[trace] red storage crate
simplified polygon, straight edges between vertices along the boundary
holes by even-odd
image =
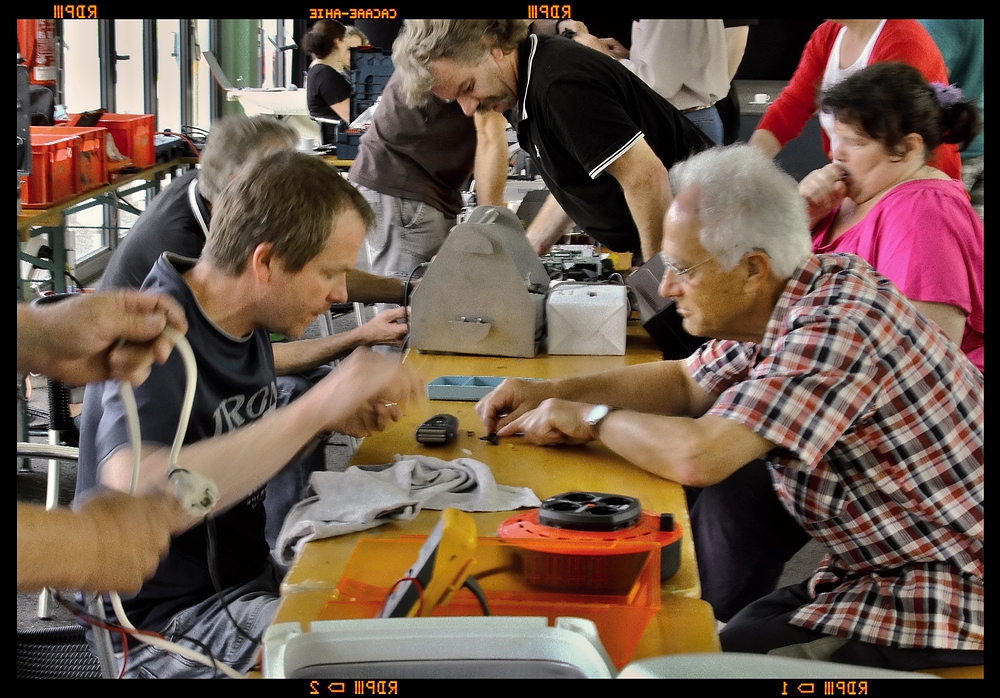
[[[105,113],[100,118],[98,126],[107,128],[112,135],[116,145],[121,154],[130,158],[134,166],[140,168],[150,167],[156,163],[154,131],[155,127],[155,117],[150,115],[116,114]]]
[[[60,136],[65,135],[75,135],[81,139],[79,157],[77,165],[77,173],[79,177],[79,185],[77,192],[85,192],[108,183],[108,177],[105,142],[108,132],[106,128],[99,127],[31,126],[31,134]]]
[[[79,158],[80,138],[74,135],[61,136],[36,134],[31,133],[32,171],[29,176],[21,178],[21,191],[22,207],[29,209],[34,208],[44,208],[69,198],[78,193],[79,179],[77,171],[77,163]]]

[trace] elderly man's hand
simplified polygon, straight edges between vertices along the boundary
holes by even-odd
[[[545,399],[549,397],[550,385],[547,381],[535,381],[520,379],[507,379],[496,388],[480,400],[474,409],[489,433],[495,433],[520,416],[539,405]]]
[[[575,444],[586,443],[594,438],[591,427],[585,419],[593,406],[585,403],[574,402],[555,398],[545,400],[536,408],[511,421],[497,431],[497,436],[504,437],[522,434],[527,442],[540,445]]]

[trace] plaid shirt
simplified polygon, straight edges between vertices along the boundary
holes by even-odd
[[[696,381],[718,398],[709,412],[738,421],[778,446],[768,454],[772,478],[783,504],[812,536],[826,545],[829,551],[809,582],[813,601],[799,609],[790,620],[795,625],[879,645],[970,650],[984,649],[984,377],[953,344],[927,322],[890,282],[857,257],[846,255],[815,255],[793,275],[777,303],[761,345],[713,340],[687,361]]]

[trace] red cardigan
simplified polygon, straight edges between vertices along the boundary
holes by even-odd
[[[800,61],[790,82],[777,98],[766,110],[757,127],[771,132],[783,146],[801,133],[808,120],[817,110],[817,93],[838,33],[843,25],[827,20],[813,32],[803,51]],[[873,47],[868,64],[892,61],[907,63],[918,69],[929,82],[948,83],[947,71],[939,50],[926,30],[915,20],[890,20],[886,21]],[[956,144],[941,144],[934,152],[928,164],[937,167],[953,178],[961,179],[961,164]],[[823,151],[829,156],[830,146],[826,133],[822,132]]]

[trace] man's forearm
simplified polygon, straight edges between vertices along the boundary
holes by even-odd
[[[772,132],[765,129],[758,129],[753,132],[748,143],[752,146],[756,147],[770,157],[775,157],[782,149],[782,144]]]
[[[663,219],[671,200],[668,177],[665,168],[659,177],[655,175],[645,182],[636,187],[631,187],[624,190],[625,198],[639,233],[643,261],[649,260],[661,251]]]
[[[554,197],[550,194],[533,220],[528,226],[527,235],[529,240],[537,254],[546,254],[553,244],[563,236],[572,223],[571,219],[563,210]]]
[[[251,424],[220,436],[200,441],[183,448],[178,458],[180,467],[208,478],[218,487],[220,498],[215,508],[216,512],[223,511],[263,484],[284,466],[324,428],[323,417],[309,408],[309,392],[285,407],[273,411]],[[166,478],[169,463],[169,447],[143,446],[138,492],[172,489]],[[100,480],[103,485],[121,491],[129,491],[132,466],[130,449],[122,448],[113,453],[100,467]]]
[[[17,507],[17,585],[18,591],[38,589],[48,586],[61,587],[79,584],[79,579],[91,576],[92,570],[85,569],[87,560],[93,559],[92,550],[87,550],[88,537],[80,534],[76,518],[72,511],[65,509],[45,510],[41,507],[18,502]],[[75,549],[78,553],[83,545],[84,555],[73,554]]]
[[[474,115],[477,137],[474,171],[476,198],[479,205],[502,205],[509,163],[506,136],[506,118],[497,112],[478,112]]]
[[[377,275],[352,268],[347,274],[348,301],[366,304],[385,303],[400,304],[403,296],[403,286],[405,279]]]
[[[630,411],[613,411],[603,420],[598,429],[599,438],[604,445],[627,460],[654,474],[685,485],[703,487],[721,482],[747,463],[767,453],[774,445],[737,422],[721,417],[711,415],[698,419],[648,414]]]
[[[83,499],[75,510],[58,508],[46,511],[39,506],[17,503],[17,584],[20,591],[47,586],[95,591],[113,589],[125,592],[137,590],[143,580],[152,574],[169,546],[171,533],[190,521],[177,500],[170,494],[135,497],[120,493],[103,492]]]
[[[672,200],[667,169],[645,140],[640,138],[633,146],[608,166],[607,170],[621,185],[631,216],[638,230],[643,259],[648,260],[661,251],[662,232],[664,216]]]
[[[582,376],[551,381],[551,397],[593,404],[605,403],[617,408],[662,415],[675,415],[696,416],[700,407],[692,397],[690,387],[682,361],[658,361]]]
[[[415,373],[403,365],[370,352],[356,352],[304,394],[284,407],[272,410],[249,425],[185,446],[178,456],[178,466],[214,482],[221,496],[215,510],[222,510],[248,495],[288,463],[314,438],[325,432],[336,431],[358,436],[365,436],[380,430],[399,417],[409,401],[418,394],[420,383]],[[165,488],[170,449],[165,446],[143,446],[138,488],[143,492]],[[132,471],[132,455],[127,445],[121,445],[100,465],[98,479],[104,486],[121,491],[129,491]]]
[[[44,339],[45,335],[45,329],[39,319],[40,315],[37,309],[31,307],[26,303],[17,303],[17,372],[41,371],[50,360]]]
[[[122,521],[122,535],[120,539],[108,540],[88,518],[66,508],[45,509],[40,506],[17,503],[17,587],[19,591],[36,590],[44,587],[97,589],[112,588],[101,583],[116,577],[116,571],[106,568],[110,552],[128,541],[127,535],[128,521]],[[134,544],[142,545],[145,539]]]
[[[347,355],[356,348],[366,344],[364,333],[360,327],[320,338],[277,343],[272,345],[274,355],[276,375],[288,375],[312,369]]]

